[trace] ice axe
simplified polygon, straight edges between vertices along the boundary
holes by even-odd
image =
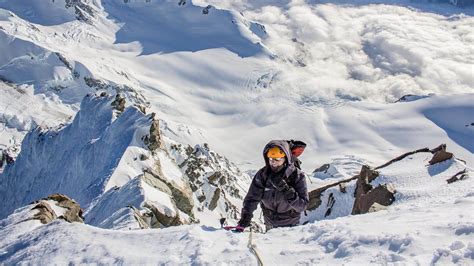
[[[221,218],[220,220],[221,228],[227,231],[231,231],[237,233],[243,232],[245,228],[239,225],[235,226],[224,225],[226,222],[226,218]]]

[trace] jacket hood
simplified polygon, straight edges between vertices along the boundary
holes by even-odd
[[[288,178],[291,175],[296,168],[294,165],[294,159],[290,150],[289,144],[288,141],[284,140],[273,140],[266,144],[266,145],[263,151],[263,155],[266,167],[269,167],[269,163],[268,159],[266,155],[269,149],[273,147],[278,147],[285,153],[287,161],[286,162],[287,166],[286,167],[285,174]]]

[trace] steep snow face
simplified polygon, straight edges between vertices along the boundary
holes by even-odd
[[[75,20],[75,15],[73,9],[67,9],[65,0],[45,1],[42,2],[25,0],[14,1],[14,2],[6,0],[0,0],[0,8],[12,11],[15,15],[20,17],[23,19],[31,22],[37,24],[48,26],[69,22]],[[67,2],[72,2],[69,0],[67,0]]]
[[[283,264],[287,265],[304,264],[420,264],[454,264],[467,265],[472,264],[474,243],[472,239],[474,232],[474,215],[470,210],[474,200],[474,181],[472,169],[468,167],[468,178],[448,185],[445,180],[459,170],[466,167],[461,161],[450,160],[428,167],[424,165],[432,154],[420,153],[406,158],[383,169],[377,182],[391,182],[397,189],[397,201],[386,210],[368,214],[342,217],[335,219],[313,222],[298,227],[273,229],[265,234],[252,233],[252,242],[265,265]],[[93,263],[120,263],[135,264],[154,262],[177,264],[181,263],[224,264],[256,264],[256,258],[248,248],[249,232],[237,234],[218,229],[218,221],[196,225],[188,225],[160,230],[134,230],[125,232],[101,229],[82,224],[57,221],[43,226],[35,221],[24,221],[30,211],[27,205],[0,222],[0,257],[4,263],[11,264],[25,262],[37,264],[50,263],[84,262]],[[161,243],[161,245],[150,245],[150,243]]]
[[[176,1],[166,1],[158,3],[147,1],[122,1],[104,0],[102,5],[109,18],[122,27],[115,35],[115,44],[126,44],[137,41],[141,47],[140,55],[163,54],[178,52],[195,52],[209,49],[224,48],[242,57],[254,56],[264,51],[260,43],[254,43],[251,38],[245,38],[253,33],[245,26],[243,16],[237,13],[213,8],[208,14],[203,14],[203,9],[190,3],[177,8]],[[141,17],[140,21],[135,17]]]
[[[3,218],[16,207],[56,192],[66,194],[78,201],[82,206],[86,206],[96,197],[102,193],[110,177],[127,147],[148,132],[139,129],[150,127],[151,120],[133,107],[128,108],[113,122],[113,110],[111,106],[112,98],[88,96],[82,102],[81,109],[77,114],[72,123],[64,128],[53,131],[43,131],[39,128],[27,134],[21,146],[25,151],[19,155],[14,165],[7,166],[2,176],[2,183],[0,187],[3,202],[10,202],[10,204],[2,204],[0,213]]]
[[[159,121],[154,119],[154,114],[147,116],[134,107],[125,107],[125,99],[118,96],[113,100],[104,93],[100,96],[87,95],[82,102],[80,110],[70,124],[47,130],[38,127],[28,133],[22,143],[22,151],[15,162],[6,166],[1,178],[4,182],[0,185],[1,199],[5,203],[0,210],[0,216],[6,216],[17,206],[45,197],[53,193],[63,193],[77,200],[85,210],[85,219],[87,223],[99,227],[125,230],[138,228],[163,227],[192,223],[201,220],[216,220],[222,217],[237,219],[243,197],[251,179],[225,158],[208,148],[187,153],[170,140],[166,138],[166,146],[159,130]]]
[[[38,126],[47,127],[54,127],[61,123],[66,123],[75,114],[73,110],[57,101],[51,100],[41,95],[35,95],[33,86],[27,85],[17,85],[0,82],[0,93],[3,97],[0,97],[0,148],[5,149],[14,148],[20,150],[20,146],[21,142],[28,131],[33,129]]]

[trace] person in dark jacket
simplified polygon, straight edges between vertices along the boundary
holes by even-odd
[[[257,172],[253,179],[247,194],[244,200],[240,218],[238,225],[243,228],[249,226],[255,210],[259,202],[262,209],[265,223],[267,231],[276,227],[283,227],[294,226],[299,224],[301,213],[306,209],[309,199],[304,173],[295,166],[297,159],[292,156],[288,142],[283,140],[273,140],[266,145],[263,151],[265,166]]]

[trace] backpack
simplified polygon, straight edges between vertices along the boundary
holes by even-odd
[[[293,162],[296,168],[301,170],[301,166],[302,162],[297,158],[303,153],[306,146],[306,143],[296,140],[287,140],[288,144],[289,144],[290,150],[292,154],[294,162]]]

